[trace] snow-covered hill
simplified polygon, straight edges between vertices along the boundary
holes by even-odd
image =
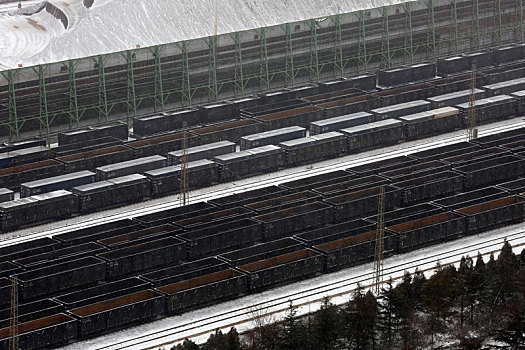
[[[138,43],[142,47],[207,36],[213,33],[214,0],[47,0],[19,10],[0,13],[0,66],[16,67],[20,63],[25,66],[88,56],[134,48]],[[224,33],[325,16],[341,11],[346,12],[398,3],[402,0],[370,0],[365,3],[354,0],[218,0],[218,32]]]

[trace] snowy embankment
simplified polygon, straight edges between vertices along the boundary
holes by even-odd
[[[143,47],[208,36],[213,34],[214,20],[214,0],[191,1],[177,0],[48,0],[12,11],[0,12],[0,65],[8,67],[27,66],[89,56],[135,48],[137,44]],[[403,0],[374,0],[364,3],[354,0],[337,1],[333,0],[284,0],[280,1],[268,0],[220,0],[218,8],[218,30],[219,34],[327,16],[339,12],[347,12],[399,3]]]

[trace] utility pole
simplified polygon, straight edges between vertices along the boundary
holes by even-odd
[[[476,66],[474,63],[471,68],[472,72],[470,90],[469,108],[467,115],[467,141],[477,138],[476,120],[475,109],[475,100],[476,78]]]
[[[19,334],[18,311],[18,287],[17,278],[15,275],[12,279],[11,301],[10,314],[10,329],[9,346],[9,350],[19,350]]]
[[[188,137],[187,122],[183,120],[183,152],[181,160],[181,170],[180,183],[181,191],[179,199],[180,199],[180,206],[184,206],[189,203],[188,180]]]
[[[373,281],[375,289],[376,296],[380,294],[381,284],[383,277],[383,265],[384,243],[384,213],[385,191],[385,187],[380,185],[379,192],[378,210],[377,223],[376,235],[375,250],[375,255],[374,268]]]

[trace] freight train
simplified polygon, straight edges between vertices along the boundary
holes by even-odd
[[[419,100],[376,109],[367,114],[363,112],[310,123],[311,137],[295,138],[306,135],[306,129],[296,126],[288,127],[241,138],[241,151],[235,153],[235,144],[227,141],[189,148],[189,159],[195,160],[188,163],[189,188],[194,189],[264,173],[311,163],[427,137],[465,128],[464,111],[468,111],[468,106],[446,107],[430,110],[430,102]],[[49,221],[105,209],[180,192],[181,152],[169,152],[167,157],[154,155],[98,167],[93,172],[85,170],[22,184],[20,189],[21,199],[0,203],[0,228],[4,232]],[[518,114],[518,99],[504,95],[477,100],[477,114],[478,124],[510,118]],[[330,130],[339,130],[315,134],[315,130]],[[128,154],[130,150],[118,149],[119,154]],[[95,158],[89,158],[88,162],[93,162]],[[279,143],[274,145],[265,143]]]
[[[525,157],[523,153],[525,127],[467,142],[450,145],[298,180],[127,219],[120,220],[1,248],[0,255],[0,303],[6,310],[0,310],[0,348],[7,348],[9,336],[9,297],[14,276],[19,288],[20,345],[27,349],[57,346],[170,315],[175,315],[200,307],[370,261],[374,258],[378,198],[381,185],[385,190],[385,250],[387,255],[400,253],[523,221],[525,214]]]

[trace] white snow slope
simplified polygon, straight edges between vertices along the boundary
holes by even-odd
[[[83,0],[49,0],[19,10],[0,13],[0,66],[15,67],[19,64],[26,66],[44,63],[54,62],[135,48],[137,44],[144,47],[213,35],[214,0],[95,0],[91,7],[86,7]],[[399,3],[404,0],[370,0],[365,3],[355,0],[218,0],[218,34],[226,33],[312,18],[319,18],[339,12],[347,12]],[[54,7],[67,18],[67,24],[51,15],[47,9]]]

